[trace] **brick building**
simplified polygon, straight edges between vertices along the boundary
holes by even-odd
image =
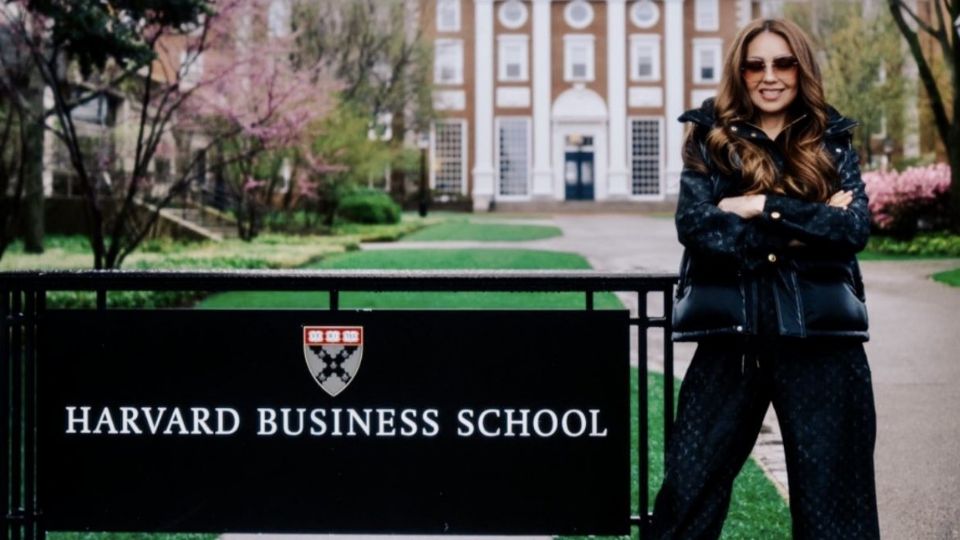
[[[419,25],[435,46],[434,103],[441,117],[431,129],[431,184],[437,192],[472,197],[474,209],[487,210],[491,202],[528,203],[539,201],[663,201],[676,197],[681,167],[682,125],[675,120],[682,112],[714,94],[720,76],[723,54],[737,31],[753,17],[758,5],[748,0],[419,0]]]

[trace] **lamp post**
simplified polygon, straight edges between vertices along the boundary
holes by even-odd
[[[426,217],[428,210],[428,200],[429,194],[428,189],[427,166],[427,153],[430,146],[430,139],[428,131],[420,134],[418,142],[418,146],[420,150],[420,172],[419,197],[418,211],[421,217]]]
[[[884,169],[885,171],[889,169],[891,165],[892,161],[892,154],[894,150],[894,141],[890,137],[886,137],[883,142],[884,164]]]

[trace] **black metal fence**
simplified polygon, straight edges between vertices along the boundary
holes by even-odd
[[[631,327],[636,329],[638,365],[639,515],[631,516],[631,523],[639,527],[642,538],[650,525],[649,506],[648,329],[663,328],[664,404],[664,436],[669,441],[673,420],[673,348],[671,338],[672,295],[677,278],[671,274],[603,273],[592,271],[263,271],[147,272],[75,271],[0,273],[0,395],[0,439],[2,447],[0,514],[3,518],[0,540],[44,538],[42,495],[37,488],[37,328],[46,308],[48,291],[94,291],[97,309],[107,310],[109,294],[124,291],[326,291],[329,295],[329,310],[340,310],[340,293],[347,291],[384,292],[474,292],[578,292],[584,294],[584,309],[593,311],[595,293],[626,292],[637,295],[637,316],[630,318]],[[650,315],[647,308],[650,293],[663,298],[660,314]]]

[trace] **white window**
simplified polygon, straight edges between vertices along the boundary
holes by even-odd
[[[591,5],[586,0],[571,0],[567,5],[564,11],[565,22],[572,28],[581,29],[585,28],[593,22],[594,16],[594,11]]]
[[[632,81],[657,81],[661,79],[660,66],[660,36],[656,34],[631,35],[631,45],[630,76]]]
[[[661,191],[660,185],[662,156],[661,151],[661,120],[656,118],[648,119],[631,119],[631,194],[636,195],[660,195]]]
[[[719,29],[719,0],[696,0],[695,5],[695,28],[699,31],[714,31]]]
[[[86,101],[74,107],[69,113],[74,121],[86,122],[101,125],[106,125],[109,117],[109,101],[105,94],[101,93],[94,98]]]
[[[649,28],[653,26],[658,22],[660,14],[659,7],[651,0],[638,0],[632,7],[630,11],[631,20],[636,27],[643,28]]]
[[[499,35],[498,40],[499,81],[528,81],[528,35]]]
[[[497,119],[498,147],[497,161],[498,181],[498,193],[502,196],[526,196],[529,192],[530,162],[530,119],[521,117],[502,117]]]
[[[432,185],[435,191],[441,194],[464,194],[466,186],[466,123],[462,120],[442,120],[435,123],[433,127],[431,171],[432,175]]]
[[[565,35],[564,40],[564,81],[594,81],[594,35]]]
[[[438,39],[435,43],[435,61],[434,70],[435,74],[434,81],[437,84],[463,84],[463,44],[462,40],[447,39]]]
[[[183,83],[188,87],[196,86],[202,80],[204,65],[204,53],[195,51],[182,51],[180,59],[180,68],[179,72]]]
[[[516,29],[522,26],[526,23],[528,16],[528,10],[524,3],[519,0],[508,0],[501,5],[497,15],[502,25],[510,29]]]
[[[460,30],[461,23],[460,4],[460,0],[437,0],[437,30],[443,32],[456,32]]]
[[[268,30],[270,37],[276,38],[288,36],[290,32],[290,7],[287,0],[273,0],[270,4],[268,11]]]
[[[693,67],[694,71],[693,76],[694,83],[703,84],[718,83],[720,78],[722,45],[722,41],[718,38],[706,38],[702,39],[694,39],[692,48],[693,60]]]

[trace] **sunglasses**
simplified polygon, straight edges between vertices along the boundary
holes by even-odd
[[[741,71],[746,79],[751,82],[757,81],[763,77],[766,71],[767,66],[765,60],[757,60],[745,60],[741,66]],[[771,63],[775,76],[781,76],[790,73],[797,67],[798,61],[796,57],[792,56],[781,56],[773,59]]]

